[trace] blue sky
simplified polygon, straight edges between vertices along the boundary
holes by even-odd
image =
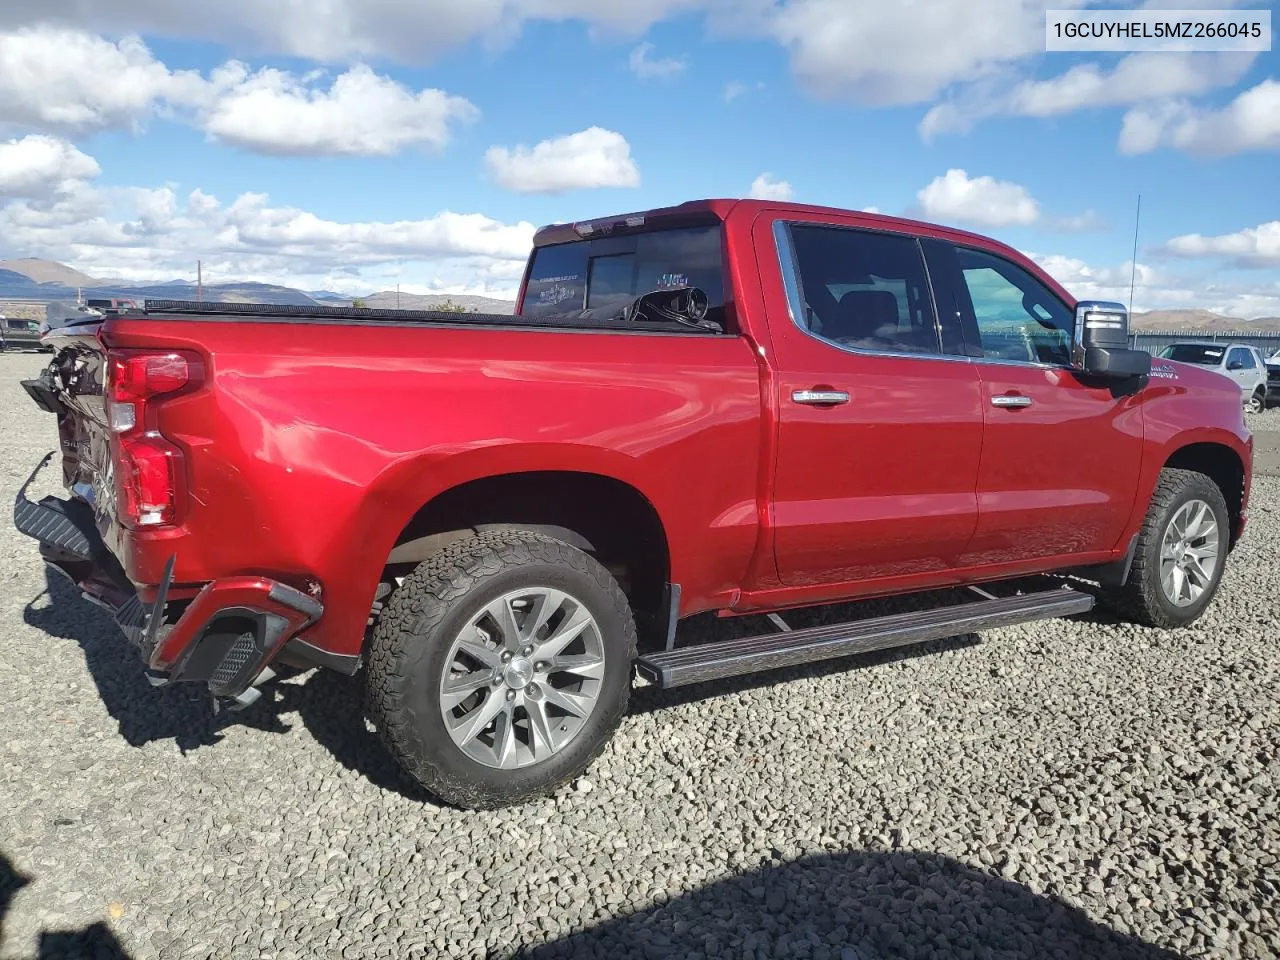
[[[1135,196],[1144,195],[1137,307],[1204,307],[1244,317],[1280,314],[1280,53],[1047,54],[1043,49],[1043,7],[1024,0],[888,4],[846,0],[624,0],[605,10],[583,0],[328,0],[312,23],[302,23],[283,0],[197,2],[160,13],[146,0],[12,0],[0,14],[0,255],[58,258],[94,275],[153,280],[192,275],[199,256],[213,279],[257,279],[361,294],[391,287],[511,295],[532,225],[663,205],[697,197],[764,193],[815,203],[912,215],[986,232],[1033,254],[1079,296],[1127,296]]]

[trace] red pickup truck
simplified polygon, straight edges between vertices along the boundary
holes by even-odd
[[[713,200],[538,231],[514,316],[168,302],[47,335],[58,353],[27,392],[58,419],[62,474],[70,499],[17,497],[15,523],[40,541],[43,558],[111,610],[146,662],[152,683],[205,683],[218,703],[245,706],[281,664],[365,673],[374,722],[404,769],[441,798],[473,808],[509,803],[550,790],[583,770],[621,721],[636,674],[668,687],[1085,611],[1100,597],[1139,623],[1175,628],[1195,621],[1215,594],[1228,553],[1245,529],[1253,450],[1235,385],[1221,376],[1131,350],[1122,305],[1077,301],[1021,253],[978,235],[907,220],[778,202]],[[793,630],[782,613],[799,607],[946,589],[952,599],[896,614]],[[710,610],[726,616],[763,612],[778,629],[744,639],[681,644],[678,621]]]

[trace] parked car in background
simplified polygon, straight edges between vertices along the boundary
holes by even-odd
[[[8,318],[0,313],[0,350],[21,349],[35,349],[41,347],[40,334],[40,325],[38,321],[22,318]]]
[[[1252,346],[1216,341],[1184,341],[1168,345],[1159,353],[1159,357],[1212,369],[1236,382],[1241,387],[1243,403],[1250,412],[1262,412],[1268,404],[1269,367],[1259,351]]]

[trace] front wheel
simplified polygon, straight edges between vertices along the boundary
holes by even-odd
[[[448,802],[467,808],[490,808],[513,804],[550,791],[580,773],[603,749],[626,710],[637,635],[628,602],[611,575],[592,557],[562,542],[526,531],[490,532],[456,542],[417,567],[393,594],[371,638],[368,677],[371,711],[376,727],[403,768],[426,788]]]
[[[1139,536],[1133,563],[1124,586],[1103,595],[1111,606],[1128,619],[1151,626],[1173,628],[1189,625],[1200,617],[1218,589],[1230,543],[1229,517],[1222,493],[1210,477],[1194,471],[1168,468],[1162,471]]]
[[[1255,391],[1250,398],[1246,405],[1247,411],[1251,413],[1262,413],[1266,407],[1266,403],[1265,394],[1261,391]]]

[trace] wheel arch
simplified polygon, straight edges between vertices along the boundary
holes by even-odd
[[[383,566],[383,583],[388,590],[393,578],[451,543],[486,531],[529,530],[568,544],[592,555],[616,577],[630,601],[643,640],[652,642],[656,630],[665,630],[671,560],[667,532],[651,500],[636,486],[614,476],[585,470],[546,469],[507,472],[474,477],[439,491],[422,504],[400,528]]]
[[[1213,441],[1197,441],[1180,446],[1169,454],[1161,467],[1191,470],[1208,476],[1221,491],[1229,513],[1232,547],[1241,533],[1247,491],[1244,459],[1231,446]]]

